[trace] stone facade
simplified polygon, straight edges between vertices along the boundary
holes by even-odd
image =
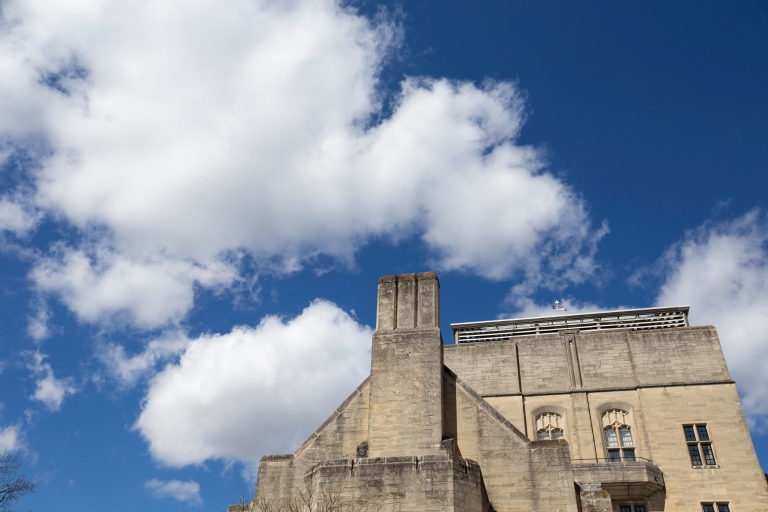
[[[252,510],[516,511],[608,512],[701,511],[704,504],[726,506],[729,511],[768,511],[768,485],[759,465],[734,384],[730,378],[715,327],[591,330],[564,328],[554,333],[444,346],[440,335],[439,284],[435,272],[382,277],[379,282],[376,331],[373,336],[371,375],[294,454],[262,457]]]

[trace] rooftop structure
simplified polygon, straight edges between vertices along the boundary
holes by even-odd
[[[577,329],[581,332],[619,329],[638,330],[689,327],[688,318],[689,306],[663,307],[565,314],[535,317],[459,323],[451,324],[454,335],[455,343],[468,343],[509,339],[516,336],[526,336],[556,333],[565,329]]]

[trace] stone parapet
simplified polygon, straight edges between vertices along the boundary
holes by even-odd
[[[446,455],[426,455],[421,457],[413,456],[381,457],[323,461],[311,469],[305,477],[306,485],[313,489],[312,494],[318,501],[332,499],[351,507],[364,506],[370,511],[427,511],[488,512],[490,507],[484,488],[480,468],[475,462]]]

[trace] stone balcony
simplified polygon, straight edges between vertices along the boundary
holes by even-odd
[[[590,459],[586,460],[573,460],[573,471],[575,483],[588,482],[601,483],[603,490],[607,491],[613,500],[627,500],[644,499],[654,493],[664,489],[665,485],[662,471],[650,461],[641,459],[630,462],[613,462],[603,459]]]

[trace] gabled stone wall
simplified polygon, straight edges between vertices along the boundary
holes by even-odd
[[[532,442],[503,416],[486,402],[465,383],[446,369],[445,377],[446,387],[453,388],[453,392],[446,392],[447,396],[455,395],[455,404],[446,404],[446,416],[453,416],[451,409],[455,409],[457,448],[462,457],[476,461],[482,470],[486,490],[491,504],[497,512],[528,511],[548,511],[577,512],[577,506],[569,447],[566,441]]]

